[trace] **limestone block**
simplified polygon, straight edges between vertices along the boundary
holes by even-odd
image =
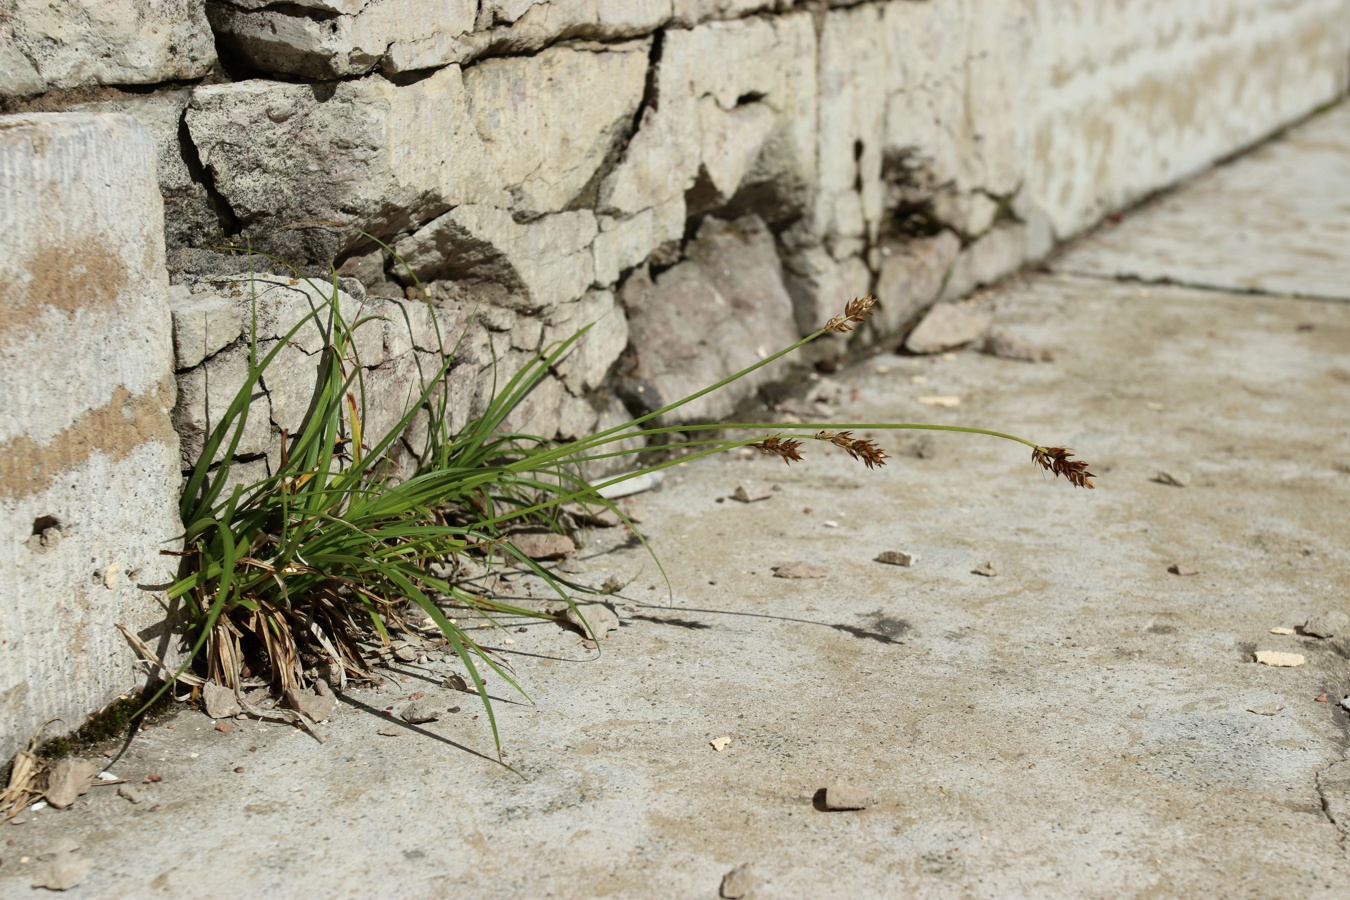
[[[950,271],[941,299],[950,300],[965,296],[979,286],[991,284],[1020,267],[1027,258],[1026,228],[1020,224],[1010,224],[997,227],[961,251]]]
[[[173,334],[176,369],[190,369],[237,339],[241,333],[241,322],[235,303],[212,289],[201,290],[202,285],[175,285],[169,289],[169,302],[173,325]],[[199,290],[194,294],[193,287]]]
[[[70,108],[77,111],[121,113],[132,116],[149,130],[156,142],[159,182],[165,205],[166,242],[170,251],[182,247],[205,245],[224,237],[220,213],[215,209],[205,185],[194,175],[185,155],[185,148],[180,135],[183,115],[191,96],[190,89],[168,89],[141,96],[127,95],[116,99],[75,105]]]
[[[644,209],[634,215],[625,217],[597,216],[599,231],[592,245],[595,261],[595,285],[603,287],[615,285],[624,272],[644,261],[663,242],[680,240],[683,236],[685,224],[685,206],[681,197],[656,207]]]
[[[360,239],[353,232],[327,228],[276,230],[281,226],[304,220],[342,221],[381,235],[391,235],[441,213],[455,204],[507,198],[499,189],[494,195],[486,152],[473,128],[459,68],[450,67],[402,88],[380,78],[341,82],[322,88],[256,80],[195,88],[186,116],[190,136],[217,189],[240,218],[251,223],[246,232],[254,247],[274,252],[292,262],[327,262]]]
[[[545,333],[545,342],[549,344],[565,340],[582,328],[589,329],[554,366],[554,370],[570,392],[580,396],[598,387],[614,362],[628,344],[629,336],[628,323],[612,292],[594,290],[589,292],[575,304],[576,310],[564,326],[548,328]]]
[[[1000,0],[944,0],[940,2],[887,4],[881,9],[881,27],[889,76],[883,138],[889,151],[912,147],[927,165],[936,184],[950,184],[963,196],[978,187],[998,196],[1013,192],[1021,177],[1021,134],[1017,124],[1023,96],[1018,93],[1027,60],[1029,27],[1020,13],[1020,5]]]
[[[212,27],[226,44],[259,70],[321,80],[363,74],[382,64],[392,72],[437,67],[468,58],[462,38],[473,30],[477,3],[472,0],[365,0],[361,2],[310,2],[299,4],[260,3],[255,0],[213,0],[207,5]]]
[[[526,218],[565,209],[582,194],[607,156],[628,133],[644,91],[649,42],[643,41],[606,47],[602,52],[557,46],[530,58],[486,59],[465,72],[464,83],[469,97],[473,128],[492,152],[492,172],[498,183],[511,193],[513,211]]]
[[[909,241],[902,244],[882,246],[876,292],[878,302],[873,318],[875,330],[886,335],[899,335],[918,313],[932,305],[939,297],[960,249],[960,242],[954,234],[946,230],[937,236]]]
[[[514,308],[544,310],[581,296],[594,280],[594,258],[589,248],[598,231],[594,214],[587,210],[545,216],[528,224],[518,224],[508,211],[489,206],[465,205],[446,213],[395,246],[398,253],[420,279],[447,277],[455,280],[484,281],[506,286],[512,294],[500,301]]]
[[[0,610],[0,631],[9,641],[0,658],[0,757],[8,758],[50,717],[61,717],[67,730],[143,679],[114,622],[122,622],[162,652],[169,648],[162,627],[164,616],[154,594],[137,586],[170,581],[176,564],[158,551],[177,548],[178,442],[167,415],[174,402],[173,356],[164,261],[162,206],[156,182],[154,140],[138,123],[125,117],[68,113],[0,117],[0,409],[0,583],[7,586]]]
[[[212,432],[221,421],[248,377],[248,355],[246,346],[235,346],[211,357],[195,368],[177,375],[177,401],[172,414],[173,424],[181,440],[181,467],[185,472],[196,465]],[[271,447],[273,436],[269,400],[262,384],[255,384],[251,394],[249,410],[242,435],[235,451],[238,456],[265,454]],[[231,438],[227,437],[212,459],[213,464],[223,460]]]
[[[489,60],[462,74],[456,65],[402,87],[377,77],[322,87],[253,81],[196,88],[186,118],[191,137],[220,194],[247,226],[252,243],[295,262],[325,262],[362,241],[354,227],[388,238],[463,204],[491,204],[528,219],[567,208],[582,195],[632,120],[643,89],[646,59],[645,43],[586,50],[558,46],[535,57]],[[277,230],[279,226],[306,220],[337,221],[355,226],[346,230],[329,227]]]
[[[77,0],[5,0],[1,25],[9,33],[12,50],[27,61],[16,80],[30,88],[38,86],[29,70],[34,70],[46,88],[74,88],[99,84],[143,84],[200,78],[216,63],[215,43],[204,13],[204,0]],[[0,66],[0,71],[9,72],[8,66]]]
[[[868,294],[871,281],[871,273],[866,264],[858,256],[848,256],[838,261],[821,245],[809,245],[795,251],[785,258],[786,285],[793,303],[793,314],[800,336],[812,333],[824,325],[831,317],[838,315],[849,299]]]
[[[688,250],[688,259],[653,278],[640,269],[625,282],[619,295],[629,316],[630,339],[639,356],[635,376],[653,385],[660,396],[668,401],[687,395],[749,365],[796,339],[791,298],[787,295],[772,235],[758,217],[748,216],[729,223],[708,216]],[[782,376],[782,363],[776,363],[670,414],[671,421],[685,422],[729,415],[736,403],[766,381]]]

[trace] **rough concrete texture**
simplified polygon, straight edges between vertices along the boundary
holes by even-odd
[[[1072,235],[1108,212],[1201,170],[1220,158],[1267,135],[1274,121],[1291,121],[1310,109],[1308,99],[1319,96],[1328,102],[1343,90],[1350,67],[1350,6],[1343,0],[1241,0],[1210,4],[1182,4],[1161,0],[1091,0],[1068,11],[1053,0],[1038,0],[1033,5],[1034,64],[1019,82],[1028,103],[1025,190],[1019,197],[1019,215],[1035,226],[1046,224],[1059,238]]]
[[[135,120],[123,116],[69,114],[0,117],[0,177],[7,199],[0,207],[0,454],[0,722],[0,756],[8,758],[50,716],[71,730],[137,680],[134,659],[112,623],[121,622],[149,641],[163,636],[164,612],[149,588],[170,578],[175,564],[158,551],[175,549],[178,439],[168,419],[175,392],[162,235],[162,203],[156,186],[154,140]]]
[[[0,59],[8,63],[0,69],[0,91],[30,96],[51,88],[74,88],[99,84],[145,84],[203,77],[216,61],[215,43],[205,18],[205,0],[64,0],[58,4],[45,0],[0,0]]]
[[[1232,290],[1340,299],[1346,292],[1346,271],[1341,254],[1327,250],[1350,244],[1350,204],[1350,108],[1342,106],[1241,158],[1239,163],[1220,167],[1198,178],[1183,191],[1158,198],[1117,226],[1102,230],[1096,239],[1056,259],[1055,268],[1068,273],[1216,286]],[[1288,187],[1278,194],[1270,192],[1272,182]],[[1265,204],[1256,213],[1256,199]]]
[[[793,467],[757,453],[676,467],[660,491],[633,498],[672,582],[671,600],[651,560],[620,530],[594,530],[569,571],[583,582],[625,584],[610,600],[620,624],[591,651],[577,632],[528,621],[481,635],[513,665],[534,706],[489,677],[513,774],[491,762],[491,734],[475,698],[440,685],[458,667],[435,657],[397,667],[380,689],[349,692],[317,742],[298,731],[231,719],[221,732],[195,711],[140,735],[111,771],[143,785],[136,806],[97,786],[68,811],[28,813],[0,870],[0,889],[22,891],[42,849],[75,834],[95,864],[83,888],[92,897],[147,892],[207,897],[226,879],[237,892],[275,896],[376,892],[428,896],[714,896],[728,873],[749,862],[756,896],[1342,896],[1350,865],[1345,852],[1347,640],[1299,634],[1308,617],[1350,606],[1350,554],[1342,538],[1350,494],[1343,397],[1350,370],[1350,292],[1327,301],[1050,274],[1021,279],[991,293],[998,328],[1057,357],[1037,364],[978,354],[875,358],[822,381],[807,398],[831,397],[828,419],[984,425],[1075,448],[1097,475],[1096,491],[1075,490],[1032,467],[1024,447],[991,438],[923,432],[874,432],[891,458],[876,472],[815,441]],[[1259,252],[1293,269],[1312,247],[1346,258],[1313,227]],[[1195,217],[1236,223],[1200,184],[1174,199]],[[1299,185],[1270,178],[1248,196],[1254,216]],[[876,805],[827,813],[825,789],[846,786]],[[784,581],[770,569],[794,561],[827,568],[826,577]],[[432,700],[440,718],[414,727],[399,717],[412,700]],[[1306,664],[1282,669],[1255,663],[1257,651],[1298,652]],[[545,592],[519,574],[496,586],[528,600]],[[779,485],[752,504],[729,499],[739,485]],[[918,555],[908,569],[874,561],[885,550]],[[961,398],[953,408],[924,402],[935,395]],[[1326,159],[1305,146],[1307,169]]]

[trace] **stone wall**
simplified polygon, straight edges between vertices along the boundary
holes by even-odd
[[[535,433],[577,436],[733,372],[822,323],[853,295],[876,293],[880,312],[863,330],[815,346],[815,361],[898,339],[928,305],[994,281],[1117,209],[1175,182],[1341,96],[1350,59],[1350,0],[1082,0],[286,0],[0,0],[0,112],[116,113],[138,120],[153,141],[164,208],[163,234],[171,291],[144,314],[173,313],[182,466],[191,464],[211,415],[240,376],[253,296],[269,304],[268,343],[314,300],[314,289],[260,257],[252,263],[279,276],[248,287],[244,262],[225,245],[265,250],[319,276],[335,264],[346,307],[381,316],[361,345],[373,409],[392,422],[434,355],[430,314],[411,286],[425,282],[443,328],[468,330],[448,386],[456,423],[483,407],[494,368],[502,381],[537,350],[589,322],[596,327],[519,414]],[[281,430],[295,428],[312,375],[313,342],[297,341],[262,382],[240,472],[260,475],[276,464]],[[758,384],[748,382],[687,409],[684,418],[723,417]],[[108,330],[127,355],[149,350]],[[8,210],[18,196],[7,176],[0,197]],[[23,369],[41,379],[36,356]]]

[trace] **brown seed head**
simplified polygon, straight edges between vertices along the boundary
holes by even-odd
[[[846,333],[850,331],[853,324],[860,323],[872,313],[872,308],[876,302],[874,297],[868,295],[861,298],[854,298],[847,303],[844,314],[830,319],[824,327],[825,331],[841,333]]]
[[[798,440],[772,437],[751,445],[766,453],[777,454],[789,465],[793,461],[799,461],[803,459],[802,455],[798,452],[802,442]]]
[[[822,430],[815,435],[816,439],[828,441],[845,450],[852,458],[863,461],[866,466],[870,469],[876,466],[884,466],[886,455],[873,441],[867,439],[853,438],[851,431],[844,431],[836,433],[828,430]]]
[[[1033,462],[1057,476],[1064,476],[1073,486],[1094,489],[1095,485],[1090,479],[1096,476],[1087,469],[1089,465],[1085,461],[1069,459],[1073,454],[1069,449],[1060,447],[1033,448]]]

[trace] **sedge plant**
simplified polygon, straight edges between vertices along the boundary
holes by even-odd
[[[504,425],[523,400],[575,346],[590,325],[539,353],[502,385],[495,386],[484,412],[455,434],[450,431],[446,384],[463,331],[449,347],[437,329],[441,363],[420,385],[410,386],[405,414],[384,434],[365,434],[364,372],[353,335],[376,317],[343,317],[335,276],[321,303],[264,353],[252,328],[246,379],[208,436],[180,504],[185,537],[181,575],[167,593],[186,608],[190,643],[186,661],[165,687],[196,661],[202,678],[235,691],[264,682],[279,694],[371,675],[378,656],[370,647],[388,644],[413,610],[428,618],[460,661],[488,716],[499,761],[502,735],[483,680],[489,670],[526,697],[507,665],[452,617],[458,609],[495,623],[497,616],[552,617],[552,613],[507,602],[433,573],[433,565],[470,554],[514,561],[541,577],[574,610],[574,595],[588,590],[548,570],[515,546],[510,536],[524,526],[559,528],[563,504],[605,507],[633,526],[602,492],[614,484],[694,458],[749,445],[791,463],[802,459],[807,440],[827,441],[871,469],[885,465],[886,455],[873,441],[852,436],[856,430],[920,429],[980,434],[1025,444],[1036,464],[1078,487],[1093,488],[1092,473],[1065,448],[1041,445],[1013,435],[972,427],[903,423],[653,425],[653,420],[745,376],[829,333],[845,333],[872,313],[873,297],[858,298],[817,331],[715,384],[621,425],[566,443],[514,431]],[[279,467],[265,479],[225,489],[259,381],[283,346],[312,322],[326,334],[310,410],[298,434],[283,434]],[[387,463],[388,452],[419,415],[425,416],[427,439],[411,476],[397,478]],[[595,484],[583,477],[585,464],[661,452],[655,462]],[[632,448],[631,440],[674,433],[691,435],[673,457],[669,445]]]

